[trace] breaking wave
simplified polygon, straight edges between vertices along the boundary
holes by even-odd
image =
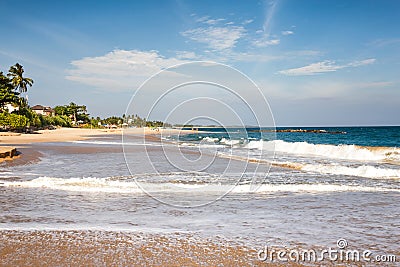
[[[40,177],[29,181],[0,181],[0,187],[38,188],[70,191],[95,193],[99,192],[106,193],[129,193],[142,194],[141,188],[133,181],[116,180],[112,178],[68,178]],[[271,193],[282,192],[305,193],[342,192],[384,192],[389,191],[396,192],[400,192],[400,189],[381,188],[379,187],[354,185],[322,184],[262,184],[255,193]],[[251,192],[251,184],[246,184],[233,186],[231,185],[225,185],[213,184],[209,185],[199,184],[180,184],[169,182],[163,183],[148,183],[142,184],[146,190],[154,192],[167,192],[191,193],[200,188],[203,190],[195,192],[204,194],[211,193],[218,193],[222,191],[228,191],[232,189],[231,193],[246,193]]]
[[[395,161],[400,161],[400,148],[380,147],[364,147],[353,145],[337,145],[317,144],[313,144],[305,142],[286,142],[281,140],[267,141],[260,140],[258,141],[250,141],[245,147],[249,149],[269,149],[274,148],[276,152],[279,152],[293,154],[308,156],[314,156],[328,158],[353,160],[370,161],[380,161],[384,160]]]

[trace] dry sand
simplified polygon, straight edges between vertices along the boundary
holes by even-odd
[[[124,132],[135,135],[140,135],[181,134],[185,134],[195,132],[190,130],[168,129],[151,129],[146,127],[146,128],[113,129],[92,129],[70,128],[61,128],[54,130],[41,130],[34,134],[25,134],[17,135],[13,134],[0,136],[0,145],[21,145],[42,142],[60,142],[75,141],[87,139],[93,136],[108,135],[121,135],[123,130]]]

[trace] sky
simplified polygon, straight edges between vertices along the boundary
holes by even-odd
[[[29,90],[29,102],[32,106],[38,104],[49,106],[62,105],[72,102],[86,105],[91,116],[111,116],[125,113],[130,100],[144,82],[153,75],[172,66],[197,61],[212,61],[231,67],[254,81],[268,102],[277,126],[400,125],[400,15],[400,1],[338,0],[333,1],[291,0],[245,1],[74,1],[16,1],[0,0],[1,17],[0,70],[7,73],[9,66],[18,62],[24,66],[26,76],[34,79],[34,84]],[[252,89],[239,88],[256,105],[266,105]],[[207,113],[218,113],[220,109],[211,103]],[[128,110],[143,116],[143,111],[132,106]],[[151,90],[144,86],[141,93],[146,96],[147,90]],[[175,116],[175,123],[186,118]],[[224,77],[234,83],[236,77]],[[163,120],[163,116],[152,118]],[[189,90],[179,92],[185,95]],[[202,108],[208,106],[199,102]]]

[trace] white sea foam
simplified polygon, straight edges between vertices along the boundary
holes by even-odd
[[[371,178],[387,178],[400,179],[400,169],[392,169],[376,167],[374,166],[364,165],[356,167],[350,167],[338,165],[326,165],[320,164],[316,165],[310,164],[305,164],[299,168],[304,171],[318,172],[321,173],[326,174],[345,175],[362,177]]]
[[[235,145],[240,144],[241,140],[230,139],[222,138],[220,141],[221,144],[225,144],[231,146]]]
[[[219,138],[205,137],[201,140],[203,141],[211,143],[214,143],[219,141]]]
[[[281,167],[299,170],[316,173],[327,174],[342,175],[362,177],[369,178],[397,179],[398,177],[400,180],[400,169],[385,168],[368,165],[363,165],[355,167],[346,166],[335,164],[307,164],[295,162],[283,161],[272,161],[260,158],[248,157],[244,156],[232,155],[224,153],[218,153],[218,156],[231,159],[245,161],[249,161],[254,163],[269,164]]]
[[[264,141],[260,140],[258,141],[250,141],[245,147],[249,149],[263,149],[267,150],[274,148],[276,152],[288,153],[306,156],[314,156],[328,158],[353,160],[372,161],[391,160],[400,160],[400,149],[396,148],[374,148],[362,147],[354,145],[336,145],[316,144],[312,144],[305,142],[286,142],[281,140],[269,141]]]
[[[219,147],[222,148],[226,146],[218,144],[204,143],[200,143],[200,144],[184,142],[185,143],[180,143],[179,146],[182,147],[193,147],[210,148],[217,148]]]
[[[39,188],[46,188],[50,189],[71,191],[84,192],[94,192],[117,193],[140,193],[141,191],[139,187],[133,182],[119,181],[112,180],[105,178],[96,178],[92,177],[82,178],[64,178],[44,177],[40,177],[35,179],[27,181],[4,181],[0,182],[0,186],[9,187]]]
[[[263,184],[258,188],[256,192],[261,193],[287,192],[300,193],[312,193],[335,192],[383,192],[387,191],[400,192],[400,190],[396,189],[389,189],[374,187],[365,186],[347,185],[325,184]],[[232,191],[236,193],[249,192],[251,185],[240,185],[235,187]]]
[[[131,193],[138,194],[143,193],[141,189],[135,182],[131,181],[112,180],[105,178],[68,178],[41,177],[28,181],[4,181],[0,182],[0,186],[5,187],[39,188],[70,191],[95,193],[99,192],[106,193]],[[349,185],[321,184],[263,184],[257,189],[256,193],[270,193],[283,192],[312,193],[335,192],[357,191],[358,192],[385,192],[387,191],[400,192],[400,189],[391,189],[378,187]],[[206,184],[197,184],[173,183],[168,182],[164,183],[141,183],[140,186],[148,192],[175,193],[199,193],[203,194],[212,193],[223,193],[229,191],[233,193],[246,193],[251,192],[251,185],[247,184],[232,186],[234,185]]]

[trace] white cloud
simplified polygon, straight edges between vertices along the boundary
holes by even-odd
[[[303,67],[290,69],[279,71],[279,73],[286,75],[294,76],[307,75],[311,75],[328,72],[334,72],[340,69],[346,68],[349,67],[357,67],[371,64],[375,62],[377,60],[373,59],[365,59],[367,60],[355,61],[354,61],[344,65],[338,65],[333,61],[328,60],[311,64]]]
[[[115,50],[102,56],[92,57],[87,57],[77,60],[72,61],[71,64],[74,68],[67,71],[66,79],[101,88],[110,91],[114,91],[130,89],[134,88],[140,85],[143,81],[161,70],[177,64],[183,63],[186,61],[176,58],[167,58],[163,57],[156,51],[121,50]]]
[[[195,52],[187,51],[176,51],[176,57],[179,59],[199,59],[199,56],[194,53]]]
[[[309,65],[302,67],[279,71],[279,73],[287,75],[311,75],[319,73],[337,71],[335,70],[343,68],[343,66],[337,66],[334,61],[323,61],[321,62],[313,63]]]
[[[277,5],[277,1],[271,1],[269,4],[269,6],[266,12],[266,15],[263,26],[263,30],[266,36],[270,35],[272,23],[275,12]]]
[[[280,43],[280,39],[276,39],[260,38],[262,39],[255,40],[251,43],[255,46],[258,47],[264,47],[274,45],[278,45]]]
[[[390,45],[396,45],[400,44],[400,38],[390,38],[386,39],[377,39],[373,41],[368,43],[367,45],[370,45],[378,47],[382,47]]]
[[[187,37],[192,40],[197,42],[206,44],[210,48],[217,50],[221,50],[230,49],[234,47],[240,38],[244,36],[246,31],[243,27],[239,26],[216,27],[213,26],[205,28],[202,27],[190,30],[185,31],[181,33],[183,36]]]
[[[196,18],[196,22],[204,22],[210,18],[209,16],[205,16],[201,17],[197,19]]]
[[[247,62],[268,62],[282,58],[280,56],[276,56],[264,54],[244,53],[240,53],[232,52],[225,56],[230,60],[234,61]]]
[[[369,59],[359,61],[355,61],[348,64],[348,66],[356,67],[361,66],[372,64],[377,60],[373,58]]]
[[[219,53],[215,53],[215,51],[204,51],[204,54],[200,55],[196,54],[192,52],[184,51],[180,51],[176,52],[177,58],[184,60],[200,60],[218,62],[224,62],[228,64],[235,62],[270,62],[275,60],[282,59],[282,56],[277,56],[269,54],[263,54],[251,52],[241,52],[230,50],[226,50],[222,51],[219,51]]]
[[[257,29],[256,34],[261,35],[251,42],[253,46],[259,47],[263,47],[280,44],[280,39],[276,38],[276,36],[272,35],[271,36],[271,31],[273,20],[276,10],[278,4],[278,0],[273,0],[268,3],[268,4],[262,30],[258,30]]]
[[[203,16],[201,17],[196,19],[195,21],[199,23],[205,23],[203,24],[213,25],[218,24],[218,23],[226,20],[227,19],[221,18],[213,19],[209,16]]]
[[[244,21],[243,20],[242,24],[245,25],[252,23],[254,20],[253,19],[249,19]]]
[[[265,62],[278,59],[274,56],[270,55],[262,55],[250,53],[241,53],[230,50],[221,51],[217,54],[210,52],[209,54],[199,55],[192,51],[176,51],[175,57],[164,57],[157,51],[121,50],[114,50],[104,55],[92,57],[85,57],[71,62],[71,68],[67,70],[66,79],[87,85],[95,87],[104,91],[109,91],[114,92],[131,90],[139,87],[146,79],[164,69],[179,64],[187,62],[191,60],[212,60],[222,62],[230,61],[253,62]],[[177,79],[183,75],[173,72],[169,72],[168,77]]]
[[[214,25],[219,23],[220,22],[224,21],[226,19],[219,18],[221,19],[209,19],[203,22],[209,25]]]
[[[295,34],[294,33],[294,32],[289,30],[285,31],[282,31],[282,35],[286,35],[284,36],[289,35]]]

